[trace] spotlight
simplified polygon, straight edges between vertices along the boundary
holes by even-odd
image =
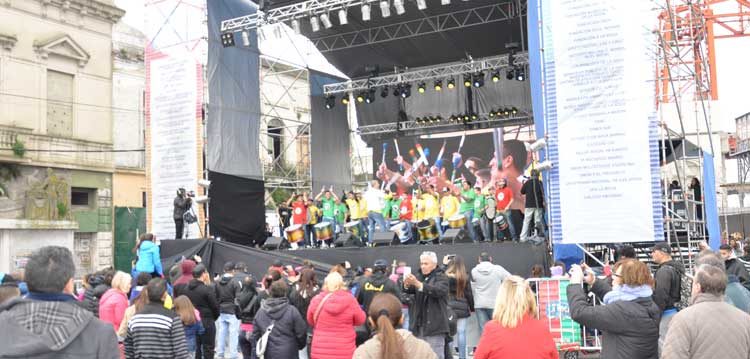
[[[374,88],[370,88],[365,96],[365,102],[368,104],[370,104],[374,102],[376,97],[375,94],[376,90]]]
[[[477,72],[472,76],[473,80],[473,85],[475,88],[479,88],[483,86],[484,84],[484,73],[482,72]]]
[[[404,84],[401,93],[401,97],[405,99],[406,98],[410,97],[411,93],[411,84]]]
[[[381,10],[382,17],[385,18],[389,17],[391,15],[390,10],[390,5],[388,0],[383,0],[385,1],[380,1],[379,5]]]
[[[492,82],[493,82],[497,83],[500,79],[500,74],[499,70],[496,70],[492,72],[491,78]]]
[[[418,84],[418,92],[421,94],[425,93],[426,89],[426,84],[423,82],[422,82]]]
[[[296,34],[301,34],[301,32],[299,20],[295,19],[291,21],[291,26]]]
[[[427,7],[426,0],[417,0],[417,6],[419,10],[425,10]]]
[[[440,92],[442,89],[442,80],[436,80],[434,83],[434,90],[438,92]]]
[[[369,21],[371,18],[371,8],[369,4],[367,3],[363,3],[361,7],[362,19],[364,21]]]
[[[421,124],[422,123],[422,119],[421,117],[417,117],[415,120],[415,121],[417,124]]]
[[[469,87],[471,87],[472,83],[471,75],[467,74],[465,74],[464,77],[464,86],[468,88]]]
[[[234,35],[234,33],[230,32],[225,33],[221,34],[221,39],[223,47],[230,47],[235,46]]]
[[[395,10],[396,8],[396,13],[399,15],[401,15],[405,13],[404,0],[394,0],[393,3]]]
[[[342,97],[341,101],[343,105],[348,105],[349,103],[349,94],[347,93]]]
[[[450,5],[451,1],[452,0],[441,0],[441,5]]]
[[[504,108],[503,110],[503,114],[506,118],[507,117],[510,115],[511,111],[509,108]]]
[[[359,103],[363,103],[365,99],[365,93],[363,92],[358,92],[356,96],[356,101]]]
[[[463,117],[463,121],[466,122],[470,120],[470,118],[468,114],[464,114]]]
[[[326,97],[325,104],[326,109],[332,109],[335,105],[335,96],[331,95],[330,95]]]
[[[518,66],[515,70],[515,79],[518,81],[525,81],[525,68],[522,66]]]
[[[436,122],[439,123],[442,121],[442,117],[440,116],[436,116],[435,119]]]
[[[471,119],[473,120],[477,120],[478,118],[479,117],[475,114],[471,114]]]
[[[448,89],[454,89],[455,87],[455,80],[452,78],[451,77],[448,81],[447,85]]]
[[[332,22],[331,22],[328,14],[326,13],[320,15],[320,20],[323,24],[326,29],[330,29],[332,26]]]
[[[388,86],[384,86],[381,90],[381,92],[380,94],[382,98],[386,98],[388,95]]]
[[[512,107],[510,111],[511,114],[514,115],[518,114],[518,109],[516,107]]]
[[[311,16],[310,19],[310,24],[313,32],[318,32],[320,29],[320,24],[318,18],[315,16]]]
[[[248,47],[250,46],[249,31],[247,30],[245,30],[241,32],[241,35],[243,46]]]
[[[513,80],[515,77],[515,70],[511,68],[510,68],[506,70],[506,79],[509,80]]]
[[[340,25],[344,25],[348,24],[347,13],[348,12],[344,9],[340,9],[338,12],[338,16]]]
[[[401,84],[400,84],[395,87],[393,92],[393,96],[399,97],[400,96],[403,89],[403,85]]]
[[[497,114],[497,112],[493,110],[491,110],[488,115],[490,119],[494,118]]]

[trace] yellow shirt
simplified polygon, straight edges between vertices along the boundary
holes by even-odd
[[[350,218],[352,221],[360,219],[359,204],[356,200],[350,199],[346,199],[345,202],[348,208],[350,214]]]
[[[308,224],[313,225],[317,224],[321,213],[320,209],[316,206],[315,205],[311,205],[309,206],[308,207]]]
[[[446,196],[441,199],[441,210],[443,214],[443,219],[447,219],[457,214],[460,204],[456,196],[450,195],[451,196]]]
[[[359,201],[359,218],[367,218],[368,216],[367,203],[364,198],[363,199]]]
[[[416,197],[412,199],[413,213],[413,220],[417,222],[421,221],[425,219],[425,208],[424,201],[421,197],[416,199]]]
[[[422,203],[424,207],[424,219],[439,217],[440,215],[439,211],[440,209],[438,201],[436,197],[430,194],[426,193],[422,195]]]

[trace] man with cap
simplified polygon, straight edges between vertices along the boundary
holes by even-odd
[[[216,295],[219,305],[220,314],[216,324],[216,340],[217,338],[216,352],[217,356],[227,359],[232,359],[237,358],[238,354],[237,348],[238,344],[239,327],[240,323],[237,314],[239,309],[237,305],[237,299],[241,292],[242,288],[242,283],[234,280],[235,263],[230,261],[224,264],[224,273],[217,282],[215,287]]]
[[[377,259],[372,268],[372,275],[362,281],[362,287],[357,296],[358,301],[363,307],[366,313],[368,311],[371,301],[377,294],[384,293],[388,293],[392,294],[398,298],[400,297],[400,290],[397,284],[389,279],[386,274],[388,266],[388,262],[383,259]]]
[[[655,284],[652,298],[662,311],[662,314],[659,329],[659,348],[660,352],[672,318],[677,312],[676,304],[680,302],[681,296],[681,285],[682,277],[685,272],[684,266],[680,262],[672,260],[670,244],[664,242],[658,242],[653,248],[651,255],[653,262],[659,266],[654,275]]]

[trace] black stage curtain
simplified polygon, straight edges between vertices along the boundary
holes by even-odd
[[[264,236],[265,224],[264,191],[263,181],[228,175],[217,172],[209,172],[209,177],[211,184],[209,195],[211,199],[209,203],[209,223],[211,235],[215,237],[219,237],[227,241],[240,244],[249,245],[254,240],[262,240]]]
[[[311,129],[310,133],[313,194],[317,192],[322,186],[328,187],[333,185],[335,191],[351,188],[350,131],[348,123],[346,106],[339,103],[331,109],[325,109],[325,96],[323,92],[323,85],[344,81],[342,79],[310,70],[311,116]]]

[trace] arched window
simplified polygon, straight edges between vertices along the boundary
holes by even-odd
[[[280,165],[283,161],[283,123],[277,119],[273,119],[268,122],[268,126],[267,132],[268,138],[267,147],[272,161],[278,158],[279,160],[275,162]]]

